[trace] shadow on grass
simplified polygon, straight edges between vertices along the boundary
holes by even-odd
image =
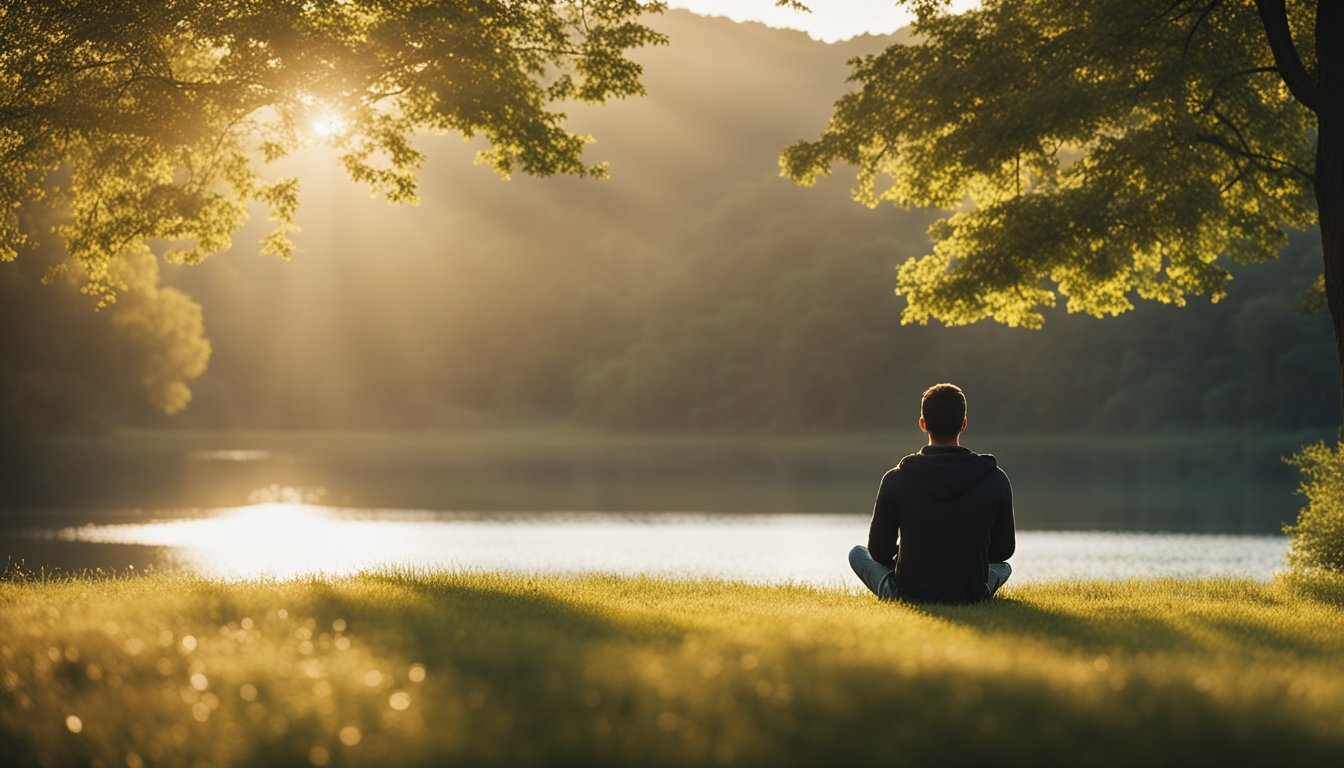
[[[1030,602],[1008,597],[997,597],[992,601],[977,605],[921,605],[913,608],[917,613],[952,622],[991,636],[998,642],[1029,640],[1051,645],[1101,653],[1122,649],[1132,652],[1149,651],[1198,650],[1203,644],[1191,636],[1188,630],[1136,610],[1124,617],[1086,618],[1070,612],[1044,609]]]
[[[610,664],[624,664],[630,648],[661,654],[678,647],[686,633],[675,625],[650,626],[621,621],[539,589],[520,588],[516,580],[501,586],[476,585],[456,579],[428,580],[376,575],[363,577],[365,583],[386,588],[385,599],[365,599],[325,583],[313,585],[311,610],[322,619],[347,618],[349,635],[381,656],[425,665],[433,700],[427,704],[431,728],[452,738],[430,737],[425,764],[460,761],[470,764],[626,764],[639,756],[626,735],[616,732],[620,723],[644,717],[655,734],[654,715],[642,714],[650,691],[609,685]]]
[[[1064,650],[1073,649],[1097,654],[1118,653],[1133,655],[1156,653],[1203,655],[1228,652],[1248,654],[1270,651],[1291,655],[1295,660],[1330,661],[1339,652],[1335,644],[1280,627],[1269,609],[1280,606],[1282,601],[1263,593],[1250,593],[1220,600],[1206,596],[1175,595],[1174,600],[1191,599],[1189,610],[1176,601],[1168,610],[1154,611],[1151,606],[1118,607],[1113,604],[1093,614],[1048,609],[1030,601],[1011,597],[998,597],[984,604],[965,606],[920,605],[912,608],[918,613],[962,625],[1002,642],[1031,641]]]
[[[1088,615],[1044,608],[1020,599],[1002,598],[974,606],[894,605],[890,608],[972,629],[979,638],[943,656],[938,648],[911,648],[909,656],[884,664],[855,666],[830,664],[809,651],[790,652],[786,666],[821,678],[810,687],[843,691],[844,700],[835,700],[781,738],[795,754],[825,754],[838,758],[860,760],[885,739],[902,744],[901,755],[910,762],[1102,765],[1179,764],[1198,765],[1312,763],[1332,759],[1344,745],[1336,708],[1324,713],[1292,691],[1301,661],[1318,662],[1327,669],[1338,656],[1337,644],[1298,637],[1263,614],[1233,612],[1227,616],[1144,615],[1139,611]],[[957,653],[994,657],[1002,650],[1013,666],[956,662]],[[1266,659],[1266,650],[1282,654]]]
[[[800,701],[793,728],[786,729],[770,718],[761,718],[760,729],[789,755],[862,762],[891,749],[913,764],[1082,765],[1095,766],[1324,764],[1344,746],[1336,729],[1322,734],[1320,719],[1303,718],[1301,710],[1284,708],[1279,699],[1224,701],[1178,677],[1170,680],[1118,675],[1070,685],[1028,674],[977,674],[950,667],[897,675],[887,666],[853,667],[818,665],[813,671],[821,680],[808,687],[811,694]],[[788,665],[806,670],[816,660],[795,654]]]
[[[1302,712],[1276,702],[1219,698],[1196,686],[1181,667],[1161,674],[1100,675],[1079,684],[1062,684],[1039,668],[997,675],[969,672],[952,664],[903,669],[900,658],[878,665],[858,663],[832,648],[798,646],[778,637],[762,636],[757,666],[739,667],[737,645],[707,645],[702,657],[686,650],[697,634],[674,622],[647,624],[617,620],[588,605],[539,588],[376,577],[396,598],[383,601],[356,598],[327,586],[318,589],[315,613],[351,617],[350,632],[387,655],[424,662],[432,675],[453,681],[440,695],[458,698],[451,711],[471,738],[430,749],[435,758],[499,764],[704,764],[717,761],[787,765],[866,761],[895,751],[911,762],[1050,765],[1054,762],[1124,766],[1145,762],[1204,765],[1322,759],[1342,748],[1337,729],[1324,736]],[[1010,599],[983,606],[916,610],[973,629],[993,643],[1014,643],[1028,638],[1069,649],[1137,656],[1173,653],[1245,652],[1269,642],[1290,653],[1320,656],[1322,649],[1267,634],[1263,625],[1249,620],[1179,622],[1134,614],[1108,615],[1099,621]],[[701,661],[728,659],[723,673],[702,678]]]
[[[0,699],[0,744],[13,764],[63,764],[116,763],[136,741],[126,732],[140,722],[161,733],[190,727],[188,740],[162,756],[165,765],[212,761],[211,745],[232,738],[242,756],[235,764],[282,766],[310,764],[313,744],[330,749],[331,765],[705,765],[714,763],[792,765],[869,763],[895,757],[908,764],[1101,765],[1329,764],[1344,746],[1336,708],[1192,685],[1188,662],[1213,665],[1229,687],[1257,672],[1237,665],[1254,659],[1261,626],[1231,613],[1226,627],[1120,613],[1113,607],[1095,619],[1010,598],[972,607],[888,606],[897,619],[928,616],[972,631],[915,633],[886,660],[859,653],[830,636],[826,617],[850,614],[832,594],[822,607],[797,594],[803,612],[760,613],[760,627],[718,627],[677,615],[640,584],[623,579],[564,582],[483,576],[408,577],[368,574],[352,579],[256,587],[204,582],[192,584],[188,601],[171,601],[175,630],[203,636],[246,615],[258,618],[258,636],[279,650],[256,664],[267,718],[252,721],[233,689],[209,687],[228,701],[206,723],[194,724],[176,689],[163,709],[149,696],[144,710],[107,705],[111,746],[104,751],[92,740],[94,719],[79,742],[51,722],[61,741],[35,742],[32,725],[42,721]],[[1134,662],[1098,675],[1074,650],[1100,654],[1120,650]],[[125,671],[126,688],[154,692],[161,678],[147,658],[139,672]],[[303,665],[320,658],[333,691],[317,697]],[[83,689],[65,688],[43,700],[59,716]],[[358,723],[363,737],[355,750],[332,740],[346,723]],[[330,644],[333,622],[353,644],[350,665]],[[301,642],[295,630],[312,626],[316,657],[292,652]],[[395,715],[388,698],[403,689],[413,696],[410,708]],[[364,681],[370,666],[396,678],[379,689]],[[44,657],[47,643],[86,644],[56,634],[42,639],[31,655]],[[1212,642],[1235,661],[1197,658]],[[966,663],[967,654],[1010,660],[1015,664]],[[423,665],[428,676],[413,685],[406,676],[412,665]],[[647,600],[650,611],[603,610]],[[1014,644],[1035,650],[1016,657],[1001,652]],[[285,731],[269,730],[273,717],[288,717]],[[813,633],[793,642],[793,621]],[[723,604],[722,595],[709,592],[704,604]],[[322,702],[336,707],[331,718],[319,714]],[[758,591],[726,592],[749,601]],[[698,605],[681,594],[677,605]]]

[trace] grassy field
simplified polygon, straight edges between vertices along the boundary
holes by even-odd
[[[916,608],[823,589],[606,577],[538,578],[484,574],[386,572],[348,578],[231,584],[169,575],[0,582],[0,752],[6,765],[142,765],[741,764],[904,763],[908,764],[1119,765],[1333,764],[1344,749],[1344,579],[1287,577],[1270,584],[1236,581],[1158,581],[1010,586],[988,605]]]

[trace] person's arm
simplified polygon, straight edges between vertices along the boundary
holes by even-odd
[[[1003,498],[996,513],[991,532],[988,556],[989,562],[1004,562],[1012,556],[1015,550],[1015,525],[1011,486],[1005,474]]]
[[[892,499],[892,488],[888,485],[894,481],[894,472],[889,472],[883,477],[874,505],[868,540],[868,547],[870,554],[875,561],[886,566],[894,565],[893,560],[898,550],[899,517],[896,505]]]

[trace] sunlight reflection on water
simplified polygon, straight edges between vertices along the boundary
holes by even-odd
[[[317,573],[336,575],[391,565],[425,568],[457,568],[539,573],[604,572],[682,577],[716,577],[764,582],[800,581],[823,586],[855,586],[845,558],[848,549],[866,538],[867,517],[848,515],[756,515],[564,513],[483,514],[343,509],[288,502],[270,502],[210,513],[205,516],[138,524],[93,524],[61,529],[52,535],[56,540],[167,547],[171,564],[219,578],[286,577]],[[1088,532],[1020,531],[1013,563],[1015,582],[1076,578],[1121,579],[1133,576],[1244,576],[1266,580],[1282,566],[1288,540],[1280,536]]]
[[[191,458],[197,461],[249,462],[269,461],[272,457],[271,451],[261,450],[214,450],[212,451],[199,451],[189,454]]]

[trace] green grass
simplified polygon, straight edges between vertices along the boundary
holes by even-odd
[[[902,763],[907,764],[1126,765],[1333,764],[1344,750],[1344,578],[1284,578],[1272,583],[1172,580],[1015,586],[987,605],[914,608],[835,590],[615,577],[536,578],[487,574],[386,572],[345,578],[232,584],[179,575],[0,583],[0,751],[6,765],[140,765],[743,764]]]

